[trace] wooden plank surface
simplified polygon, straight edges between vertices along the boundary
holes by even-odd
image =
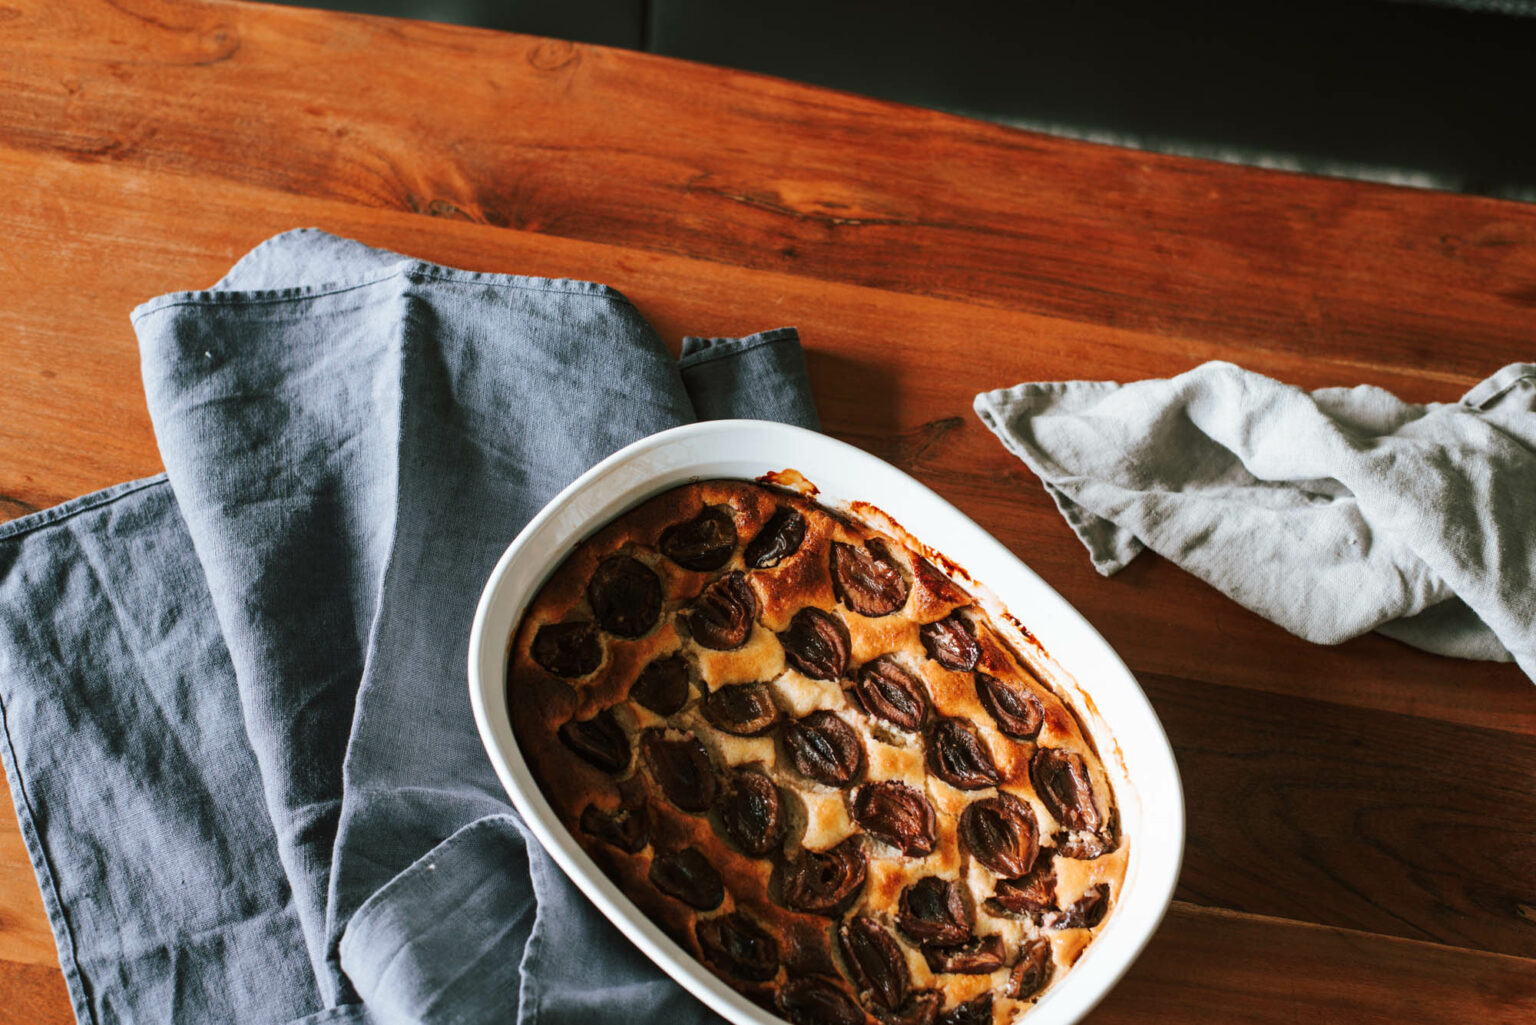
[[[1230,1022],[1251,1025],[1402,1025],[1406,1023],[1529,1023],[1536,996],[1536,976],[1529,960],[1318,926],[1226,912],[1176,902],[1143,956],[1090,1019],[1096,1025],[1155,1022]]]
[[[799,325],[826,429],[912,472],[996,535],[1089,616],[1140,676],[1173,740],[1189,797],[1189,849],[1175,910],[1095,1021],[1532,1021],[1536,1006],[1536,691],[1513,667],[1447,661],[1374,636],[1329,649],[1305,644],[1151,556],[1110,580],[1100,579],[1034,479],[970,413],[974,392],[1023,380],[1169,375],[1208,359],[1229,359],[1304,387],[1372,382],[1416,401],[1449,401],[1502,364],[1528,358],[1536,281],[1536,210],[1521,205],[1256,171],[1067,142],[875,101],[649,56],[471,30],[249,5],[13,0],[0,19],[0,177],[13,184],[0,211],[0,366],[0,518],[159,469],[126,313],[160,291],[210,285],[250,246],[282,229],[310,224],[450,265],[602,280],[623,289],[667,340]],[[0,1022],[70,1020],[51,937],[14,819],[0,817],[0,993]]]

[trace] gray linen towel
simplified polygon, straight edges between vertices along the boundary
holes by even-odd
[[[1432,652],[1466,658],[1515,661],[1536,680],[1536,364],[1511,364],[1477,386],[1456,403],[1411,405],[1376,387],[1328,388],[1309,393],[1226,363],[1211,362],[1171,379],[1121,384],[1110,382],[1029,383],[976,396],[976,413],[1039,478],[1103,575],[1114,574],[1147,547],[1308,641],[1332,644],[1375,630]]]
[[[214,290],[164,295],[135,310],[145,389],[166,472],[0,526],[0,755],[54,930],[75,1012],[81,1023],[508,1022],[571,1025],[613,1015],[657,1025],[719,1020],[647,961],[570,883],[523,829],[480,747],[464,679],[469,625],[479,590],[500,552],[536,510],[587,467],[628,442],[696,418],[761,417],[816,427],[797,338],[788,328],[742,339],[689,339],[675,362],[630,302],[604,285],[453,271],[308,230],[278,236],[251,253]]]

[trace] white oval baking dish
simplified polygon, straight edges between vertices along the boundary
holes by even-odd
[[[1148,701],[1124,663],[1080,614],[1001,544],[929,489],[890,465],[854,447],[815,432],[775,423],[739,420],[691,424],[647,437],[613,454],[575,480],[531,520],[507,549],[488,578],[471,629],[468,672],[472,706],[483,744],[516,809],[553,858],[593,903],[666,972],[713,1009],[737,1025],[783,1025],[780,1019],[745,1000],[662,932],[596,866],[559,820],[532,777],[511,729],[504,683],[511,636],[526,607],[550,574],[584,538],[638,503],[679,484],[714,478],[755,479],[765,474],[793,468],[814,484],[824,505],[847,510],[855,501],[876,506],[916,538],[972,574],[983,587],[973,589],[994,612],[998,601],[1020,620],[1071,680],[1047,670],[1078,711],[1113,779],[1130,856],[1121,896],[1100,934],[1076,965],[1021,1019],[1029,1025],[1065,1025],[1079,1020],[1110,990],[1150,939],[1171,900],[1183,852],[1184,814],[1180,781],[1170,745]]]

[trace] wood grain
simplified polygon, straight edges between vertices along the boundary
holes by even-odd
[[[0,1025],[71,1025],[76,1021],[63,977],[56,963],[51,965],[11,962],[0,958]]]
[[[0,209],[0,356],[0,520],[159,468],[127,312],[159,292],[212,285],[252,245],[280,230],[308,224],[431,260],[473,269],[602,280],[623,289],[674,348],[684,334],[737,335],[787,323],[799,325],[826,430],[910,471],[1006,543],[1089,617],[1143,679],[1179,755],[1189,801],[1189,847],[1177,902],[1159,934],[1093,1021],[1516,1022],[1536,1015],[1536,689],[1512,667],[1435,658],[1377,636],[1326,649],[1303,643],[1151,555],[1111,579],[1100,578],[1038,484],[970,412],[975,392],[1031,379],[1160,377],[1223,358],[1307,388],[1366,381],[1416,401],[1450,401],[1502,364],[1529,358],[1530,311],[1536,304],[1536,207],[1292,176],[1073,143],[736,72],[548,40],[292,9],[154,0],[11,1],[0,12],[0,178],[14,185]],[[0,993],[0,1022],[71,1020],[50,932],[14,820],[0,822]]]
[[[1327,703],[1143,674],[1139,677],[1174,745],[1186,794],[1188,836],[1178,896],[1198,904],[1536,958],[1536,767],[1536,738]]]
[[[1159,932],[1123,981],[1087,1021],[1096,1024],[1161,1022],[1240,1023],[1247,1025],[1378,1025],[1475,1023],[1525,1025],[1536,1015],[1536,972],[1531,961],[1344,930],[1219,911],[1175,901]]]
[[[0,145],[437,216],[667,252],[904,292],[937,295],[1171,335],[1187,335],[1308,356],[1323,347],[1368,370],[1405,365],[1443,373],[1482,374],[1486,348],[1524,346],[1536,293],[1536,210],[1512,203],[1404,192],[1056,140],[913,108],[652,56],[456,27],[230,5],[141,0],[132,4],[22,5],[6,30],[9,103],[0,122]]]

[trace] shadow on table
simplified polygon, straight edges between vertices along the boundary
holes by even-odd
[[[806,348],[805,355],[813,395],[825,432],[898,465],[902,426],[900,411],[900,385],[896,374],[888,367],[851,358],[828,350]]]

